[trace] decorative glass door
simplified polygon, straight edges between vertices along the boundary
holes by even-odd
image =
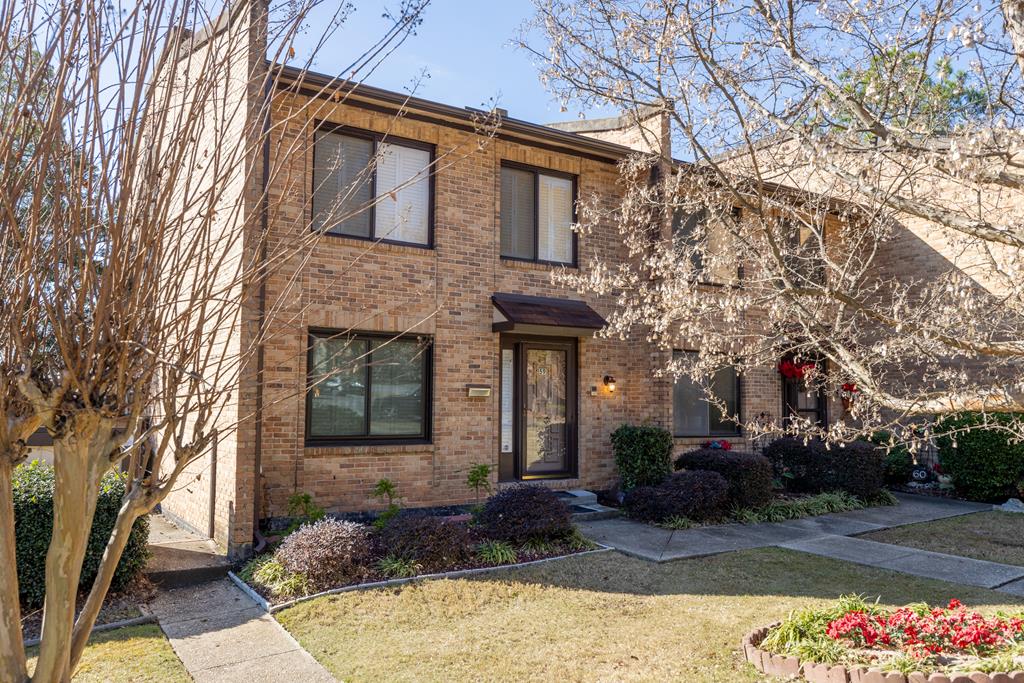
[[[523,411],[524,429],[524,439],[522,457],[522,474],[526,476],[564,472],[568,470],[568,413],[567,408],[568,352],[564,349],[548,349],[527,347],[525,363],[525,391]]]
[[[577,395],[576,380],[576,343],[574,339],[541,340],[534,338],[505,337],[502,342],[501,439],[501,454],[499,474],[503,479],[523,479],[573,476],[575,472]]]

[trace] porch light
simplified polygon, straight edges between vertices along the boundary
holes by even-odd
[[[614,376],[609,375],[605,375],[603,379],[603,383],[607,388],[609,392],[614,392],[616,388],[616,381]]]

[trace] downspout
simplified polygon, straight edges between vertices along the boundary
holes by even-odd
[[[211,450],[210,479],[209,484],[209,505],[208,528],[208,535],[211,539],[215,538],[215,521],[217,492],[218,443],[219,437],[216,429],[213,434],[213,440]]]
[[[261,533],[259,529],[261,501],[263,402],[263,394],[265,351],[263,340],[266,311],[266,285],[267,275],[263,270],[267,261],[268,250],[269,208],[269,185],[268,172],[270,164],[270,105],[272,82],[269,76],[269,66],[264,86],[264,100],[265,112],[262,131],[263,139],[261,185],[261,224],[262,240],[259,263],[261,275],[258,299],[258,327],[256,377],[254,456],[253,521],[254,554],[262,551],[267,546],[267,540]]]

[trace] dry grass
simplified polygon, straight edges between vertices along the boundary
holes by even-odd
[[[991,511],[907,526],[866,534],[860,537],[875,541],[1007,564],[1024,565],[1024,514]]]
[[[84,654],[80,666],[73,679],[77,683],[187,683],[192,680],[159,627],[153,623],[94,634]],[[34,657],[36,653],[34,648],[29,654]],[[30,670],[34,668],[34,659],[30,664]]]
[[[752,682],[759,678],[742,660],[737,646],[744,632],[785,616],[791,609],[830,601],[842,593],[866,593],[892,605],[921,600],[942,603],[955,596],[970,605],[1021,609],[1008,595],[869,568],[781,549],[763,549],[656,565],[613,553],[592,555],[470,579],[432,581],[395,589],[358,592],[314,600],[278,614],[280,622],[340,680],[470,681],[489,680],[625,681]]]

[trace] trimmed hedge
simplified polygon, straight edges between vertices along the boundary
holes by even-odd
[[[622,491],[628,491],[639,486],[652,486],[661,483],[671,472],[671,455],[673,447],[673,436],[668,430],[648,425],[639,426],[623,425],[610,434],[615,461],[620,477]]]
[[[1011,496],[1018,495],[1018,489],[1024,481],[1024,443],[1011,443],[1007,434],[1000,431],[978,427],[984,423],[983,417],[975,412],[945,417],[937,423],[935,430],[938,437],[939,457],[943,472],[952,477],[952,483],[959,494],[972,500],[1000,502]],[[1014,415],[993,414],[988,416],[989,423],[1009,423],[1024,416]],[[966,428],[971,430],[949,435],[948,431]]]
[[[846,491],[862,499],[868,499],[878,494],[884,485],[885,453],[873,444],[863,441],[855,441],[841,446],[833,444],[829,447],[819,440],[811,440],[805,444],[801,438],[784,437],[774,441],[765,448],[764,455],[771,461],[775,474],[789,491],[801,493],[816,493],[839,490]]]
[[[911,480],[914,467],[913,459],[910,452],[904,445],[897,444],[889,448],[884,457],[884,477],[887,485],[902,485]],[[885,448],[894,440],[890,432],[883,431],[873,433],[869,440],[877,446]]]
[[[758,507],[768,503],[772,498],[773,479],[771,462],[765,457],[751,453],[703,448],[681,454],[675,461],[675,470],[704,470],[717,472],[725,478],[729,486],[728,492],[729,504],[735,507]]]
[[[21,604],[28,609],[42,606],[45,595],[45,559],[52,533],[53,512],[54,476],[53,469],[36,461],[14,469],[13,481],[17,567]],[[92,528],[82,568],[80,589],[88,589],[97,575],[101,559],[111,533],[125,493],[125,483],[120,475],[109,472],[102,481]],[[112,581],[111,590],[123,589],[143,569],[149,556],[148,546],[149,521],[145,515],[136,521]]]
[[[640,486],[627,493],[623,504],[630,516],[642,521],[662,522],[673,517],[683,517],[695,521],[717,518],[723,513],[727,504],[729,484],[721,474],[704,470],[685,470],[674,474],[657,486]]]
[[[503,489],[487,500],[477,519],[478,524],[484,534],[491,539],[515,543],[522,543],[532,539],[550,540],[564,537],[572,533],[571,514],[567,504],[554,492],[541,486],[519,485]]]

